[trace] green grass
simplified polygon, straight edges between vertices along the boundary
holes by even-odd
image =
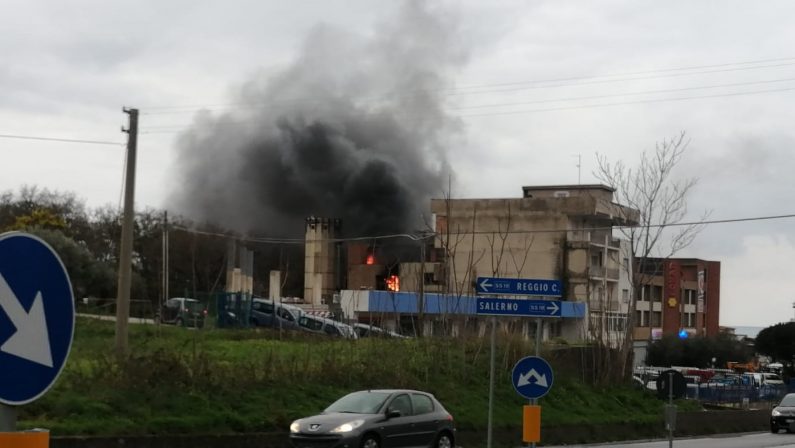
[[[286,333],[281,336],[271,331],[189,330],[174,327],[130,326],[131,357],[120,364],[113,355],[113,323],[78,318],[73,350],[65,369],[54,388],[41,399],[21,409],[21,427],[46,427],[56,435],[113,435],[284,431],[293,419],[316,413],[348,391],[371,388],[414,388],[433,392],[455,417],[460,429],[481,430],[486,426],[488,398],[488,345],[481,339],[373,340],[343,341]],[[662,403],[649,395],[628,387],[593,388],[583,383],[577,370],[556,366],[556,380],[551,392],[541,400],[544,425],[660,422]],[[496,427],[515,428],[521,424],[521,406],[527,402],[517,396],[509,382],[510,369],[518,358],[532,351],[524,341],[504,340],[498,353],[494,418]]]

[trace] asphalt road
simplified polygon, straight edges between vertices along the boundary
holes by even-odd
[[[778,447],[791,447],[795,448],[795,434],[790,434],[782,433],[778,434],[764,433],[752,433],[754,434],[730,435],[723,435],[704,438],[682,439],[674,440],[673,446],[677,448],[755,448]],[[616,443],[584,445],[568,445],[564,448],[591,447],[606,447],[635,448],[668,448],[670,443],[666,440],[661,441],[647,442]]]

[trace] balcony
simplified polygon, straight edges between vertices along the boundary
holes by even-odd
[[[589,276],[592,278],[606,278],[607,280],[611,280],[618,281],[619,277],[619,269],[612,269],[599,266],[590,266],[589,269]]]
[[[589,309],[592,311],[603,311],[616,312],[621,311],[621,307],[619,302],[614,300],[608,301],[601,301],[597,299],[593,299],[589,301]]]
[[[605,239],[606,233],[600,232],[571,230],[567,232],[567,239],[569,243],[587,243],[590,245],[594,245],[611,249],[620,249],[620,240],[616,239],[609,235],[607,235],[607,240]],[[607,246],[604,245],[607,241]]]

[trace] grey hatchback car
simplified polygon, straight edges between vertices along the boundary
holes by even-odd
[[[300,419],[290,425],[290,441],[295,448],[321,447],[330,448],[376,448],[419,447],[450,448],[454,446],[456,432],[452,416],[433,395],[425,392],[410,390],[370,390],[354,392],[342,397],[318,415]]]

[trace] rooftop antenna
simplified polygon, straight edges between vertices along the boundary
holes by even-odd
[[[581,153],[579,153],[575,155],[572,155],[572,157],[577,157],[578,159],[576,166],[578,169],[578,185],[582,184],[581,183]]]

